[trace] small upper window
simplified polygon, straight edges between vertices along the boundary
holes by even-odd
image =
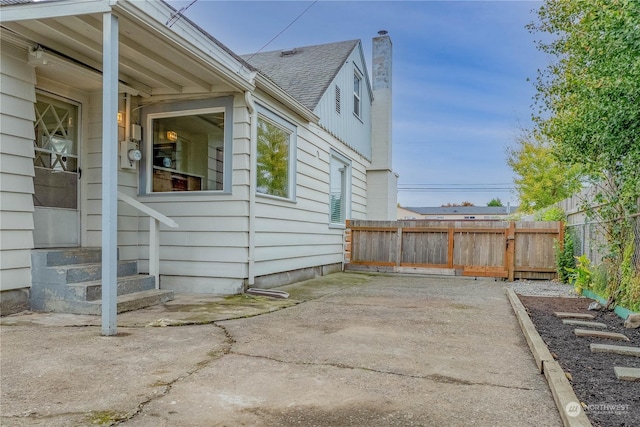
[[[295,141],[296,135],[294,126],[270,112],[262,111],[258,117],[257,166],[257,193],[291,199],[294,199],[295,155]]]
[[[340,87],[336,85],[335,88],[335,105],[336,111],[339,115],[341,112],[341,91]]]
[[[354,99],[353,111],[356,116],[359,117],[361,116],[361,98],[362,78],[360,74],[356,71],[354,74],[353,100]]]

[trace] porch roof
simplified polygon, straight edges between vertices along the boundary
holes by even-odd
[[[100,90],[102,83],[102,13],[113,12],[119,18],[119,81],[121,90],[145,97],[182,94],[211,94],[254,89],[255,69],[213,37],[183,16],[175,20],[176,10],[162,1],[85,0],[32,1],[23,0],[0,0],[0,24],[2,28],[2,37],[29,49],[29,62],[38,68],[38,76],[84,90]]]

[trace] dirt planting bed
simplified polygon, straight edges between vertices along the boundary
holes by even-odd
[[[588,307],[592,300],[585,298],[547,297],[518,295],[541,336],[552,354],[558,361],[567,375],[584,410],[594,426],[640,426],[640,381],[631,382],[617,379],[613,366],[640,368],[640,357],[627,356],[610,353],[591,353],[590,343],[640,347],[640,329],[624,329],[623,320],[614,313],[606,311],[589,311]],[[629,338],[629,342],[606,339],[575,336],[575,328],[584,329],[595,329],[565,324],[554,312],[573,312],[595,314],[593,321],[606,324],[607,328],[602,330],[624,334]]]

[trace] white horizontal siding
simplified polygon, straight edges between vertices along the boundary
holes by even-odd
[[[0,124],[0,195],[0,291],[31,287],[31,261],[30,252],[33,247],[33,178],[34,174],[33,161],[35,78],[34,69],[28,66],[23,58],[27,56],[26,51],[18,49],[3,42],[0,51]]]
[[[239,292],[248,276],[250,168],[252,164],[249,136],[250,128],[243,97],[236,95],[234,111],[232,194],[187,193],[137,196],[138,171],[119,171],[119,190],[136,197],[143,203],[176,221],[180,227],[173,230],[161,224],[160,253],[161,287],[180,291],[218,293]],[[343,252],[343,229],[329,226],[329,166],[331,149],[337,150],[352,161],[352,218],[366,218],[366,169],[369,163],[363,156],[319,127],[306,123],[278,108],[271,109],[298,127],[297,150],[296,201],[256,196],[256,231],[255,274],[259,276],[342,262]],[[101,165],[100,116],[93,107],[88,115],[91,119],[85,152],[83,180],[86,197],[86,237],[91,245],[99,245],[101,222]],[[118,244],[122,259],[139,259],[139,272],[148,272],[148,256],[149,218],[120,202],[118,222]],[[100,105],[99,95],[93,95],[90,105]],[[270,101],[265,98],[261,102],[268,105]]]
[[[31,286],[31,271],[30,267],[24,267],[22,268],[0,269],[0,282],[2,285],[0,291],[6,291],[16,289],[22,289],[27,288]]]
[[[273,274],[280,272],[296,270],[308,268],[308,259],[300,257],[301,258],[289,258],[284,265],[289,269],[287,270],[283,270],[283,264],[282,260],[264,261],[256,264],[256,276],[263,276]],[[342,263],[342,255],[331,254],[324,256],[320,256],[314,257],[318,265],[327,265]]]
[[[30,259],[31,249],[13,249],[11,250],[4,250],[0,251],[0,270],[17,269],[30,269]]]
[[[255,231],[256,229],[255,275],[260,276],[330,264],[341,263],[343,256],[343,230],[329,226],[329,165],[332,148],[351,160],[352,180],[352,216],[362,218],[366,216],[366,169],[369,164],[361,155],[318,126],[302,122],[276,108],[272,108],[273,112],[298,126],[297,143],[296,200],[290,201],[267,197],[257,197]]]
[[[99,91],[89,95],[88,101],[83,104],[83,118],[88,121],[84,128],[87,132],[82,149],[82,209],[82,215],[83,243],[88,246],[101,246],[102,172],[102,95]],[[122,202],[118,202],[117,236],[119,253],[119,258],[123,260],[138,260],[138,223],[139,211]],[[122,169],[118,168],[117,176],[118,182],[118,191],[135,198],[138,192],[138,169]],[[125,132],[124,125],[119,124],[118,139],[123,141]],[[123,111],[125,106],[122,95],[119,99],[118,111]],[[134,102],[132,109],[138,107]],[[117,163],[119,165],[119,156]]]
[[[360,44],[358,45],[351,54],[320,100],[314,111],[320,118],[320,125],[357,152],[370,159],[372,154],[371,149],[371,97],[366,80],[368,80],[367,71]],[[362,74],[361,112],[360,119],[353,114],[353,86],[354,74],[356,67]],[[341,113],[336,112],[335,91],[335,85],[340,86],[341,94]]]
[[[33,194],[34,188],[32,179],[27,179],[32,177],[28,177],[26,180],[24,174],[14,174],[4,173],[0,172],[0,192],[13,192],[17,189],[21,189],[27,194]],[[5,207],[10,210],[11,206],[10,206]]]
[[[235,96],[233,111],[232,175],[226,179],[232,179],[232,194],[200,192],[144,195],[137,197],[141,202],[174,220],[180,226],[174,230],[161,224],[160,249],[161,287],[178,291],[214,293],[230,293],[239,292],[247,275],[249,214],[248,210],[250,151],[248,114],[244,105],[244,96]],[[139,271],[147,273],[149,252],[148,243],[149,218],[143,215],[137,217],[137,257],[139,261]],[[101,193],[98,181],[88,187],[89,198],[99,198]],[[119,247],[126,220],[119,219]],[[95,153],[90,161],[99,167],[99,153]],[[90,229],[100,226],[90,219]]]
[[[31,215],[25,215],[24,212],[16,211],[9,211],[3,210],[2,215],[0,221],[2,230],[27,230],[25,231],[33,230],[34,227],[33,218]]]

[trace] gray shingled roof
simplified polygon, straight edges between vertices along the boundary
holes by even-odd
[[[516,212],[518,208],[517,206],[508,207],[470,206],[456,206],[454,207],[405,207],[403,208],[423,215],[462,215],[505,215]]]
[[[360,40],[350,40],[341,42],[295,48],[288,50],[282,50],[243,55],[242,58],[312,111],[314,110],[323,95],[351,53],[358,44]]]
[[[32,0],[0,0],[0,6],[12,5],[21,4],[27,4],[32,2]]]

